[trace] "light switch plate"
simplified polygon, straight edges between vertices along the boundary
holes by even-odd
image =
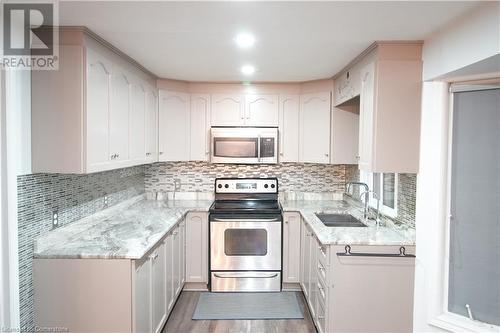
[[[58,221],[59,215],[57,210],[55,210],[54,212],[53,210],[52,217],[52,229],[54,229],[58,227],[59,225]]]

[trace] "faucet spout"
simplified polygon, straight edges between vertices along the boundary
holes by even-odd
[[[365,192],[362,193],[365,195],[364,212],[364,219],[367,219],[368,215],[368,207],[369,195],[370,191],[369,187],[366,183],[360,182],[348,182],[347,184],[346,193],[350,195],[350,190],[353,185],[359,186],[365,188]]]

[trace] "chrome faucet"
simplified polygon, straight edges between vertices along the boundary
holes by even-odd
[[[369,194],[370,192],[369,187],[366,183],[360,182],[348,182],[347,184],[346,193],[349,194],[350,194],[350,188],[354,185],[356,185],[361,186],[365,188],[365,192],[361,193],[365,195],[364,212],[363,216],[366,220],[368,216],[368,208]],[[361,194],[360,197],[361,199]]]
[[[180,190],[182,184],[180,179],[175,178],[173,181],[174,185],[173,198],[174,201],[176,198],[176,192]]]
[[[365,195],[365,200],[367,200],[367,195],[369,199],[369,193],[372,193],[374,198],[377,200],[376,214],[375,218],[375,222],[376,226],[379,226],[380,224],[380,199],[377,193],[373,191],[366,191],[360,194],[360,200],[362,196]],[[366,202],[368,201],[365,201],[365,205],[366,207]]]

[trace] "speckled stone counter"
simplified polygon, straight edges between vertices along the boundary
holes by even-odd
[[[401,225],[401,226],[394,225],[391,221],[384,219],[383,226],[376,227],[373,221],[367,222],[368,227],[326,227],[314,213],[349,213],[363,222],[363,208],[345,200],[282,200],[281,202],[284,212],[300,212],[302,217],[310,227],[322,245],[410,245],[415,245],[415,234],[414,229]]]
[[[208,211],[212,201],[205,201],[177,200],[173,201],[153,200],[146,200],[144,196],[138,196],[69,225],[54,230],[39,238],[35,241],[34,258],[114,258],[137,259],[142,257],[190,211]]]

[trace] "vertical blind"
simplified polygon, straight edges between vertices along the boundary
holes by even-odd
[[[453,126],[451,168],[451,203],[450,242],[448,311],[467,317],[471,315],[474,319],[491,324],[500,325],[500,88],[490,90],[470,91],[454,93],[453,104]]]

